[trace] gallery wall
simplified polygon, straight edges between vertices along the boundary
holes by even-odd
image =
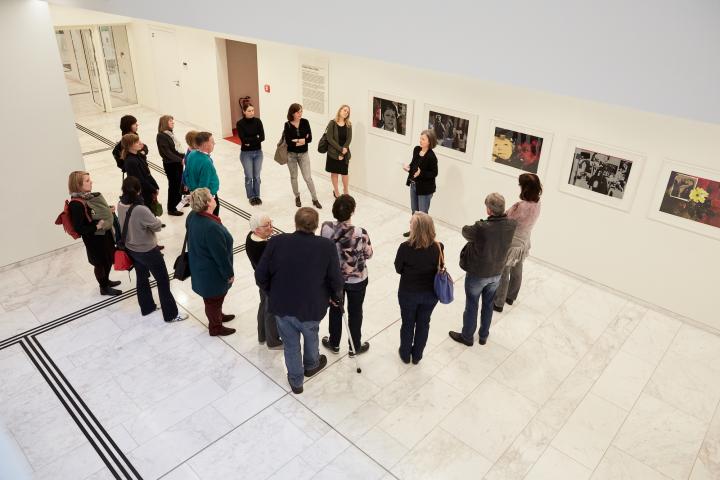
[[[351,104],[354,131],[351,185],[406,208],[409,202],[401,164],[408,162],[420,131],[424,128],[425,103],[476,115],[474,153],[469,164],[440,154],[439,161],[438,191],[433,198],[430,212],[435,218],[459,228],[484,216],[483,199],[489,192],[499,191],[511,202],[518,198],[517,178],[488,168],[492,140],[491,123],[499,119],[553,134],[543,178],[545,189],[542,214],[533,234],[532,256],[566,270],[716,328],[720,328],[714,273],[720,269],[720,243],[716,239],[648,219],[649,213],[660,206],[656,188],[663,163],[668,159],[711,169],[715,163],[712,146],[720,135],[720,125],[686,120],[589,101],[355,57],[315,51],[258,40],[258,84],[271,86],[271,93],[259,93],[268,140],[265,146],[268,161],[290,103],[301,99],[299,60],[304,55],[322,56],[329,62],[329,115],[321,116],[307,113],[317,138],[328,120],[341,103]],[[629,185],[636,190],[626,212],[563,192],[560,187],[567,181],[572,157],[571,139],[580,139],[642,157]],[[184,54],[207,60],[203,72],[192,71],[195,92],[204,92],[192,122],[215,131],[223,131],[221,106],[227,86],[218,87],[223,71],[215,38],[222,37],[240,41],[254,41],[248,38],[173,27],[179,37],[195,40]],[[369,90],[414,100],[411,143],[403,143],[371,134]],[[325,159],[311,147],[314,171],[322,173]],[[142,57],[144,33],[134,37],[137,58]],[[146,63],[137,66],[138,76],[147,76],[153,65]],[[132,30],[142,32],[148,23],[133,20]],[[404,231],[405,222],[397,224],[398,234]]]
[[[66,88],[60,56],[46,3],[21,0],[7,0],[0,3],[0,25],[4,38],[12,39],[12,45],[2,49],[2,64],[8,67],[3,69],[0,90],[0,102],[2,109],[0,128],[6,140],[0,162],[5,183],[0,192],[4,230],[0,242],[0,267],[70,245],[74,241],[53,222],[63,207],[62,199],[67,197],[67,172],[83,168],[83,162],[73,122],[73,114]]]

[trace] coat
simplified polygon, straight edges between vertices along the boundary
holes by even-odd
[[[328,157],[336,160],[342,153],[342,148],[348,148],[347,152],[344,156],[344,161],[349,161],[351,157],[349,146],[352,140],[352,126],[346,124],[347,136],[345,143],[340,145],[338,126],[335,120],[330,120],[325,131],[328,144],[328,151],[327,153]]]
[[[506,256],[511,245],[517,224],[515,220],[510,219],[505,215],[500,216],[491,216],[486,220],[481,220],[472,225],[464,226],[462,230],[462,235],[468,242],[462,249],[460,257],[460,267],[467,272],[481,278],[492,277],[501,273],[505,265]]]
[[[227,229],[213,216],[207,214],[191,212],[186,219],[188,257],[191,274],[192,290],[203,298],[215,297],[225,295],[231,286],[228,280],[234,276],[233,263],[233,238]]]

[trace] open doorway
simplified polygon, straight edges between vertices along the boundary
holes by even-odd
[[[226,40],[226,47],[229,93],[233,132],[233,136],[226,139],[240,144],[234,124],[242,117],[241,103],[250,102],[255,108],[256,116],[261,116],[261,108],[259,101],[258,69],[257,58],[257,46],[254,44],[230,40]]]

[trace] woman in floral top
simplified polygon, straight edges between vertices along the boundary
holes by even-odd
[[[356,202],[350,195],[345,194],[340,196],[335,200],[332,211],[336,221],[322,223],[321,236],[334,240],[338,252],[341,269],[345,282],[344,292],[347,297],[348,321],[353,344],[358,354],[366,352],[369,348],[369,342],[361,343],[361,330],[363,315],[362,307],[368,282],[368,273],[366,261],[372,257],[373,251],[369,236],[365,229],[351,225],[350,220],[355,210]],[[342,306],[338,307],[331,306],[329,316],[329,335],[322,338],[322,345],[335,353],[339,353],[339,347],[342,334],[342,319],[343,311]],[[350,356],[354,355],[351,349]]]

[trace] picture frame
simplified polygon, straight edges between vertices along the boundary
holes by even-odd
[[[678,228],[718,240],[720,240],[720,171],[711,170],[707,168],[667,159],[661,167],[655,187],[648,217],[653,220]],[[708,194],[698,196],[692,193],[698,188],[703,190]]]
[[[426,103],[424,107],[423,122],[421,130],[429,129],[435,132],[438,143],[434,150],[436,154],[453,158],[466,163],[472,163],[477,129],[477,115]]]
[[[412,123],[414,115],[414,101],[400,96],[372,91],[369,92],[368,131],[372,134],[407,144],[411,143],[413,134]],[[385,128],[391,124],[392,122],[392,128]]]
[[[571,138],[568,142],[566,157],[561,170],[560,185],[560,190],[565,193],[612,208],[626,212],[630,211],[638,188],[645,160],[644,154],[592,141],[575,138]]]
[[[523,172],[534,173],[543,180],[548,165],[550,161],[550,157],[554,135],[550,132],[520,124],[497,119],[492,119],[490,123],[490,139],[486,153],[485,164],[487,168],[506,175],[517,177]],[[508,152],[509,158],[499,159],[495,155],[496,138],[499,134],[501,139],[504,133],[510,135],[513,145],[506,145],[513,150]],[[529,165],[535,164],[535,168]],[[538,143],[540,143],[538,152]]]

